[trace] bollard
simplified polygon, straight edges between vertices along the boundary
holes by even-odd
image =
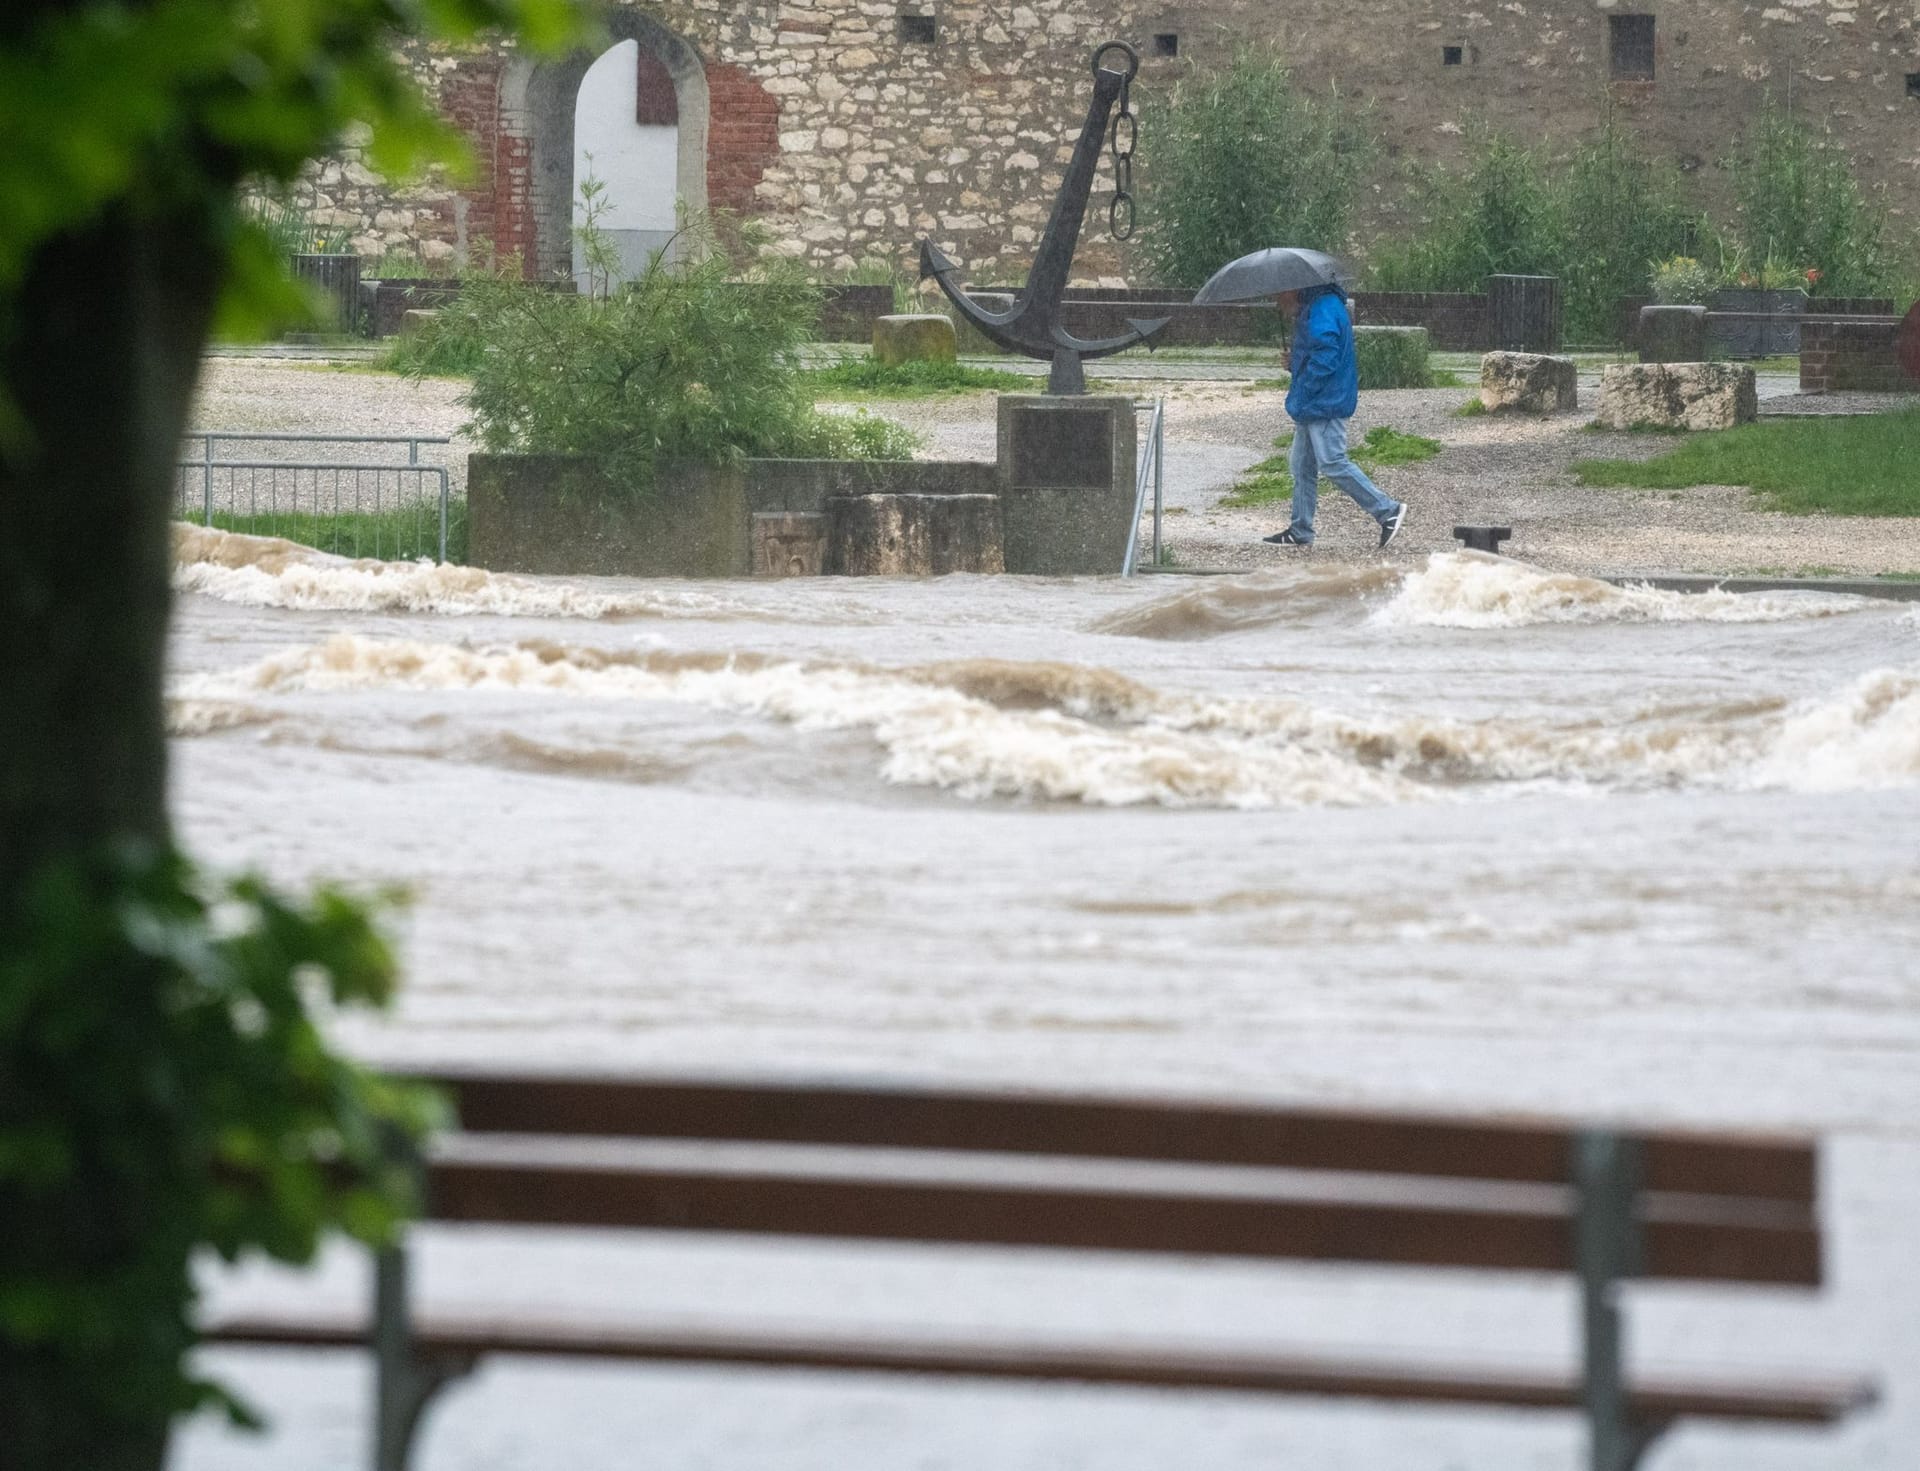
[[[1453,536],[1462,542],[1464,549],[1499,554],[1499,542],[1511,538],[1512,532],[1511,527],[1499,526],[1458,526],[1453,527]]]

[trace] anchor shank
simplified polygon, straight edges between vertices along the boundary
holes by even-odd
[[[1021,302],[1030,309],[1025,319],[1031,334],[1044,338],[1050,334],[1069,274],[1106,131],[1108,119],[1126,77],[1103,66],[1095,72],[1094,96],[1024,288]]]

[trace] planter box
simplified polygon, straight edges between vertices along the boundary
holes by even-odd
[[[323,324],[335,331],[354,332],[359,330],[360,308],[361,259],[356,253],[335,254],[295,254],[290,257],[290,270],[295,279],[315,287],[329,299],[331,320]]]
[[[1798,354],[1800,347],[1800,323],[1792,321],[1735,320],[1711,322],[1710,348],[1720,356],[1736,359]],[[1805,291],[1752,288],[1722,288],[1714,294],[1713,311],[1799,315],[1805,310],[1807,299]]]

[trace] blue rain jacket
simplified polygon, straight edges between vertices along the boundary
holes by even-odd
[[[1295,422],[1350,418],[1357,407],[1357,364],[1352,327],[1344,293],[1337,284],[1304,289],[1290,352],[1291,383],[1284,407]]]

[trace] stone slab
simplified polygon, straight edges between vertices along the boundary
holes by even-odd
[[[1754,369],[1737,364],[1704,362],[1679,364],[1609,364],[1602,369],[1599,405],[1594,422],[1600,427],[1619,429],[1646,427],[1701,431],[1725,429],[1756,420],[1759,411]]]
[[[1494,351],[1482,356],[1480,401],[1489,412],[1520,412],[1543,416],[1577,408],[1577,366],[1571,358],[1526,352]]]

